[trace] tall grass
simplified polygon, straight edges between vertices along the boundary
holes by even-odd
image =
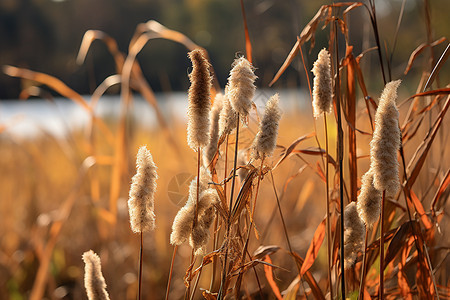
[[[324,129],[316,130],[314,116],[298,112],[285,112],[279,121],[278,96],[262,97],[268,103],[265,115],[256,104],[256,96],[265,95],[252,85],[259,72],[251,63],[251,42],[247,24],[245,28],[247,59],[240,56],[232,66],[229,83],[222,94],[206,51],[182,34],[153,21],[138,25],[127,54],[119,51],[114,40],[102,31],[87,31],[78,58],[82,63],[94,39],[104,41],[115,60],[117,73],[105,79],[95,92],[90,102],[57,79],[49,75],[10,66],[3,67],[5,74],[45,85],[84,108],[92,121],[85,132],[71,132],[67,137],[56,139],[49,135],[23,141],[3,131],[0,143],[0,164],[6,175],[0,183],[3,192],[0,264],[0,293],[14,299],[85,298],[81,254],[92,248],[102,259],[102,290],[105,285],[111,298],[176,299],[226,299],[233,298],[322,299],[365,298],[450,299],[446,235],[448,231],[449,168],[446,112],[450,104],[450,89],[435,81],[448,56],[448,46],[432,66],[425,66],[420,83],[404,80],[399,92],[399,100],[393,102],[401,114],[393,131],[397,142],[384,141],[381,149],[391,148],[390,159],[399,174],[400,191],[391,190],[392,180],[381,186],[373,180],[369,168],[369,141],[378,136],[378,97],[382,91],[369,89],[365,82],[376,77],[384,85],[394,74],[378,30],[375,1],[324,5],[304,28],[272,82],[276,82],[291,63],[301,54],[303,67],[308,73],[312,68],[305,59],[303,49],[319,30],[330,31],[327,47],[330,57],[331,105],[316,116],[332,110],[324,120]],[[185,125],[179,121],[167,122],[136,58],[146,44],[156,38],[170,39],[200,53],[210,67],[190,97],[202,96],[207,102],[222,97],[222,111],[216,116],[220,135],[211,139],[214,151],[202,157],[198,143],[193,146],[196,155],[187,147]],[[137,247],[129,225],[126,202],[137,150],[143,144],[147,145],[158,168],[158,187],[171,186],[169,191],[160,188],[156,191],[154,209],[156,228]],[[369,76],[361,65],[371,49],[356,53],[348,34],[348,15],[358,13],[366,16],[374,37],[379,68],[375,76]],[[134,93],[139,93],[155,110],[160,128],[149,131],[131,126],[130,113]],[[121,85],[121,115],[111,124],[96,114],[95,105],[112,85]],[[419,47],[410,57],[405,72],[409,72],[423,50]],[[371,189],[376,189],[379,202],[367,200]],[[438,46],[428,29],[427,47]],[[178,176],[182,171],[197,174],[190,185],[193,176]],[[209,133],[209,126],[203,126],[197,136]],[[320,251],[326,234],[328,249]],[[142,251],[139,260],[134,254],[138,247]],[[362,227],[351,226],[366,223],[365,236]],[[194,104],[193,115],[199,111]]]

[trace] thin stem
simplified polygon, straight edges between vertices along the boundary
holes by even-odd
[[[216,249],[218,240],[217,227],[218,229],[218,222],[219,216],[217,211],[216,210],[216,214],[214,226],[213,245],[213,251]],[[217,260],[214,256],[213,258],[213,263],[212,261],[213,266],[211,279],[210,286],[209,290],[212,291],[216,276],[216,272]]]
[[[343,134],[341,116],[340,90],[339,53],[338,47],[337,26],[337,20],[335,20],[334,25],[335,42],[336,60],[336,80],[335,85],[336,93],[335,91],[336,99],[336,108],[338,120],[337,121],[337,133],[338,137],[337,148],[339,172],[339,188],[340,208],[341,212],[340,217],[340,255],[341,277],[341,287],[342,299],[345,299],[345,280],[344,257],[344,201],[343,192],[344,188],[343,173]]]
[[[380,279],[379,277],[380,284],[379,299],[383,299],[384,297],[384,230],[383,226],[384,222],[384,211],[385,195],[385,191],[384,189],[382,196],[381,208],[380,225],[380,275],[379,273]]]
[[[138,299],[140,300],[141,298],[141,292],[142,274],[143,256],[143,234],[144,233],[140,232],[140,253],[139,264],[138,283]]]
[[[386,80],[384,66],[381,49],[381,45],[379,35],[376,15],[375,4],[373,0],[368,1],[370,2],[371,10],[372,10],[370,15],[372,23],[372,26],[374,30],[374,34],[377,46],[378,58],[379,56],[381,71],[382,75],[384,84],[385,86],[387,82]]]
[[[365,238],[364,247],[364,251],[362,263],[361,272],[361,278],[360,283],[359,294],[358,299],[364,299],[363,296],[364,298],[365,279],[366,274],[365,270],[366,266],[366,256],[367,246],[368,234],[368,230],[366,227]]]
[[[249,254],[247,250],[251,233],[251,231],[253,224],[254,213],[256,205],[260,183],[262,175],[262,171],[265,157],[264,153],[263,156],[261,160],[260,170],[258,178],[255,196],[255,199],[254,199],[252,211],[250,219],[250,223],[248,227],[247,238],[244,246],[244,250],[242,254],[241,262],[242,264],[245,260],[245,254],[248,253],[250,259],[252,259],[251,255]],[[253,267],[254,272],[258,283],[260,296],[262,297],[261,287],[259,281],[255,268]]]
[[[227,223],[227,228],[225,238],[229,239],[230,230],[231,224],[231,215],[232,211],[233,197],[235,185],[237,161],[238,148],[239,130],[239,125],[240,119],[239,114],[236,119],[236,133],[235,146],[234,161],[233,174],[229,206],[229,211]],[[223,267],[223,271],[221,283],[217,299],[219,300],[223,299],[225,291],[224,292],[227,270],[226,270],[228,254],[229,247],[227,246],[226,248]]]
[[[227,180],[225,180],[228,176],[227,172],[228,156],[228,146],[229,136],[227,133],[226,137],[225,148],[224,169],[224,185],[223,189],[224,193],[224,197],[226,200],[227,186]],[[210,286],[210,291],[214,290],[213,289],[213,286],[215,281],[217,264],[217,258],[213,256],[213,265],[212,276]],[[213,249],[214,250],[216,249],[218,242],[219,235],[216,233],[218,225],[218,214],[216,211],[216,216],[214,232]]]
[[[301,267],[296,259],[295,260],[294,252],[292,249],[289,237],[287,232],[287,228],[284,220],[279,199],[275,186],[272,170],[270,170],[270,173],[272,181],[272,185],[275,196],[277,203],[277,208],[278,208],[283,227],[283,228],[288,246],[291,256],[294,257],[294,261],[295,261],[300,279],[300,281],[302,285],[306,299],[308,299],[308,297],[306,293],[306,290],[303,284],[303,281],[302,276],[300,276],[301,272]]]
[[[256,205],[256,203],[258,195],[260,183],[262,175],[263,166],[265,157],[264,153],[261,160],[260,170],[258,178],[256,190],[255,194],[255,198],[253,204],[252,212],[251,217],[251,221],[250,228],[253,222],[254,213]]]
[[[227,171],[228,157],[228,144],[229,135],[227,135],[226,138],[225,155],[224,173],[224,179],[225,179],[228,177]],[[226,200],[227,185],[227,181],[225,180],[224,185],[224,196]]]
[[[168,300],[169,298],[170,289],[172,276],[174,263],[175,258],[178,246],[179,245],[175,245],[173,252],[170,269],[168,281],[166,292],[165,300]]]
[[[277,204],[277,205],[282,223],[284,232],[288,246],[290,253],[292,254],[294,253],[292,249],[289,237],[287,232],[287,228],[285,222],[281,208],[279,200],[275,186],[273,174],[271,169],[270,172],[273,188],[274,191]],[[301,269],[296,260],[295,259],[299,274]]]
[[[203,268],[201,268],[197,276],[194,286],[193,290],[190,297],[190,300],[194,299],[194,298],[198,284],[200,277],[202,273]]]
[[[189,267],[189,274],[186,289],[185,295],[185,299],[189,299],[190,292],[190,288],[192,277],[192,272],[194,261],[194,249],[192,249],[191,254],[190,262]]]
[[[329,160],[328,139],[327,120],[326,113],[324,113],[324,126],[325,132],[326,160],[326,164],[325,168],[326,172],[326,209],[327,217],[326,215],[327,237],[327,250],[328,272],[328,279],[330,290],[330,299],[333,299],[332,278],[331,273],[332,265],[331,261],[332,257],[331,252],[331,234],[330,215],[330,211],[329,188]]]

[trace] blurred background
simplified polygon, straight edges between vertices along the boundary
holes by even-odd
[[[101,30],[116,40],[121,51],[127,53],[129,43],[138,24],[153,19],[169,28],[183,33],[199,45],[207,49],[221,85],[225,85],[231,63],[236,56],[245,53],[245,47],[242,15],[239,1],[218,0],[47,0],[1,0],[0,5],[0,65],[12,65],[50,74],[60,79],[80,94],[90,94],[103,79],[115,72],[112,58],[103,43],[94,43],[84,65],[77,65],[75,60],[84,33],[90,29]],[[286,57],[301,31],[315,14],[321,5],[331,3],[330,1],[272,0],[245,0],[245,5],[251,42],[253,46],[254,65],[258,68],[258,86],[266,87]],[[393,58],[393,77],[398,79],[402,75],[412,51],[422,43],[427,42],[424,9],[426,3],[430,2],[431,29],[434,38],[448,37],[450,32],[450,21],[442,7],[446,5],[447,0],[423,1],[405,1],[404,13]],[[185,91],[188,86],[187,75],[189,64],[184,46],[165,40],[154,40],[137,56],[145,75],[154,91]],[[402,0],[376,0],[380,36],[390,53],[393,48],[395,30],[402,5]],[[350,37],[357,53],[374,45],[373,34],[364,8],[360,7],[350,15]],[[294,87],[306,83],[299,58],[278,81],[277,86]],[[12,99],[17,98],[24,83],[0,74],[0,99]],[[318,31],[315,48],[311,50],[311,58],[327,44],[329,31]],[[376,52],[372,51],[364,63],[377,63]],[[444,45],[435,49],[436,53],[441,53]]]

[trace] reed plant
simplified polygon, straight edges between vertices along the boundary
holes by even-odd
[[[46,135],[33,141],[20,141],[11,135],[2,137],[0,144],[0,166],[9,174],[0,185],[6,196],[21,203],[15,209],[31,208],[25,213],[5,214],[5,231],[1,241],[0,265],[6,272],[0,272],[0,293],[11,298],[27,295],[32,299],[73,297],[95,299],[123,298],[128,299],[313,299],[399,299],[444,299],[449,297],[447,250],[449,181],[448,141],[445,134],[446,114],[450,105],[449,88],[437,80],[450,51],[447,46],[423,73],[423,80],[412,87],[412,80],[394,70],[389,62],[378,27],[374,1],[337,3],[322,6],[298,36],[291,51],[273,79],[273,85],[300,53],[310,92],[312,113],[281,111],[285,100],[283,95],[256,88],[263,71],[252,59],[249,27],[245,26],[246,52],[231,63],[228,81],[222,91],[207,51],[182,34],[153,21],[138,25],[127,54],[119,51],[114,39],[99,31],[87,31],[80,50],[79,61],[83,62],[93,41],[98,39],[104,42],[113,56],[117,73],[105,79],[89,101],[53,76],[7,65],[3,70],[8,75],[49,87],[82,107],[91,121],[84,132],[71,132],[69,137],[59,139]],[[186,99],[187,121],[175,120],[167,122],[141,69],[137,56],[147,43],[156,38],[169,39],[185,45],[192,65]],[[150,130],[134,127],[129,114],[135,92],[141,94],[155,110],[159,128]],[[358,50],[350,36],[349,14],[359,14],[367,18],[376,48]],[[96,113],[96,104],[113,85],[121,85],[121,112],[118,120],[111,122]],[[328,43],[321,44],[316,63],[309,67],[308,61],[316,56],[303,51],[307,44],[314,53],[314,34],[329,34]],[[376,51],[377,69],[368,71],[361,64],[372,51]],[[405,72],[416,66],[418,57],[425,54],[423,46],[412,53]],[[85,264],[84,288],[80,255],[87,249],[95,249],[103,259],[90,250],[81,256]],[[138,149],[135,176],[129,166],[134,159],[134,149]],[[138,247],[129,229],[131,224],[131,231],[141,235]],[[323,129],[317,129],[315,122],[322,117],[324,122]],[[1,206],[13,208],[12,201],[4,200]],[[437,49],[438,43],[428,43],[426,47]],[[139,259],[132,254],[140,248]],[[327,249],[321,251],[326,236]],[[403,80],[391,80],[394,74]],[[49,197],[43,203],[38,197]]]

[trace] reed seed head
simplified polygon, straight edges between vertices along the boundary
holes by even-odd
[[[209,113],[211,106],[210,97],[211,81],[211,77],[209,69],[210,65],[203,50],[197,49],[189,52],[189,57],[192,61],[193,69],[189,76],[191,84],[188,93],[188,124],[187,129],[188,145],[195,151],[207,145],[209,141],[209,125],[210,127]]]
[[[199,221],[195,227],[193,228],[192,233],[189,240],[190,246],[194,249],[195,255],[201,255],[205,254],[206,250],[206,246],[209,240],[210,236],[209,229],[211,225],[215,218],[215,210],[213,205],[210,205],[210,207],[204,211],[204,213],[200,216]]]
[[[317,59],[314,64],[312,71],[314,75],[313,98],[313,109],[314,117],[317,118],[324,113],[330,113],[332,109],[332,96],[333,92],[332,87],[331,64],[330,54],[326,49],[322,49],[319,53]]]
[[[228,79],[228,87],[227,94],[230,101],[231,105],[235,111],[239,114],[243,121],[245,120],[249,113],[251,109],[252,105],[252,99],[254,95],[256,89],[254,82],[257,77],[254,73],[255,69],[249,61],[243,57],[240,57],[233,62],[232,69],[230,72],[230,75]]]
[[[156,181],[158,177],[156,172],[157,168],[153,161],[150,151],[145,146],[139,147],[136,163],[137,173],[133,176],[129,196],[128,205],[129,207],[130,223],[132,231],[136,233],[146,232],[155,228],[154,201],[154,196],[156,189]]]
[[[358,214],[355,202],[352,202],[346,206],[344,212],[344,268],[349,269],[355,262],[357,257],[357,253],[364,250],[365,226]]]
[[[101,270],[101,262],[99,256],[91,250],[86,252],[81,256],[85,264],[85,271],[84,282],[87,295],[89,300],[110,300],[108,293],[106,289],[106,283]]]
[[[360,217],[363,220],[367,227],[371,227],[378,219],[380,215],[381,211],[381,207],[382,193],[374,187],[374,178],[373,173],[370,168],[362,177],[361,181],[362,181],[360,194],[358,195],[357,206],[357,210]]]
[[[203,163],[206,167],[210,164],[216,153],[219,139],[219,123],[220,113],[223,107],[224,95],[220,93],[217,93],[215,99],[213,106],[210,112],[210,127],[209,131],[210,137],[209,143],[203,153]]]
[[[180,209],[174,219],[172,227],[172,232],[170,238],[170,243],[173,245],[180,245],[186,241],[189,237],[191,233],[193,224],[194,216],[194,205],[186,205]]]
[[[401,82],[400,80],[387,83],[380,98],[378,108],[375,117],[375,128],[370,146],[371,162],[371,168],[374,174],[374,186],[381,192],[385,190],[387,196],[394,197],[400,187],[399,172],[399,163],[397,157],[397,153],[400,147],[400,143],[401,135],[399,127],[399,113],[395,103],[397,96],[397,89]]]
[[[173,245],[179,245],[185,242],[189,238],[192,233],[197,193],[197,178],[194,178],[191,183],[189,189],[189,194],[188,199],[184,207],[179,210],[174,220],[172,227],[172,232],[170,238],[170,243]],[[216,190],[212,188],[208,188],[208,184],[210,177],[210,173],[203,167],[201,168],[200,183],[200,191],[197,212],[200,219],[203,213],[214,203],[218,201],[218,195]]]
[[[271,156],[276,148],[276,144],[278,132],[279,122],[281,118],[281,111],[279,107],[279,96],[280,95],[276,94],[270,98],[266,104],[264,115],[259,127],[259,130],[255,138],[253,146],[254,150],[254,157],[267,156]]]
[[[223,99],[223,107],[220,113],[219,120],[219,134],[220,136],[229,134],[233,131],[232,130],[236,128],[237,117],[237,113],[236,112],[232,107],[230,103],[229,99],[227,95],[227,90],[229,89],[226,89],[224,98]]]

